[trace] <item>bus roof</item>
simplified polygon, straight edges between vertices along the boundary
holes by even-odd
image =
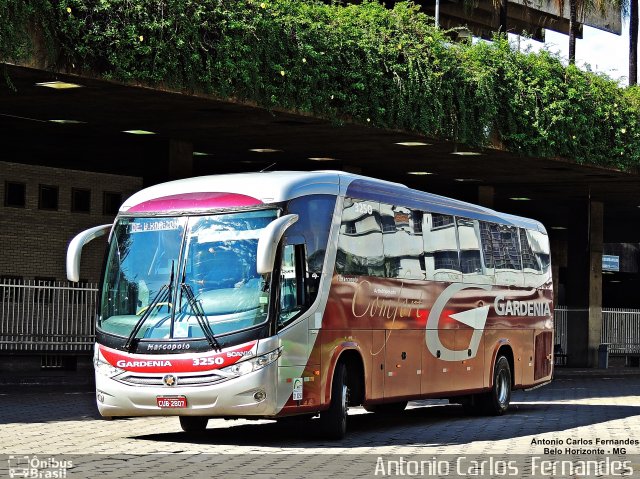
[[[477,205],[409,188],[405,185],[340,171],[272,171],[204,176],[178,180],[152,186],[136,193],[126,200],[119,210],[121,214],[134,213],[167,214],[173,212],[208,210],[276,203],[311,194],[344,195],[355,198],[378,201],[438,213],[455,215],[546,232],[544,226],[538,221],[499,212]]]

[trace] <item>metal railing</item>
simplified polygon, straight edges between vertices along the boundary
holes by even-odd
[[[97,298],[97,284],[78,285],[59,282],[52,285],[36,281],[0,280],[0,351],[65,352],[91,352],[95,338],[95,310]],[[601,342],[610,345],[609,352],[614,354],[619,353],[640,352],[640,310],[615,308],[603,309],[603,322]],[[568,339],[567,335],[569,311],[589,314],[587,309],[576,309],[560,306],[555,308],[554,316],[555,324],[555,343],[566,355]]]
[[[601,343],[609,345],[609,354],[619,354],[640,353],[640,310],[633,309],[609,308],[603,311],[603,322],[601,339]]]
[[[558,345],[561,351],[566,354],[567,350],[567,327],[568,309],[565,307],[555,307],[554,312],[555,344]]]
[[[640,353],[640,310],[635,309],[617,308],[607,308],[602,310],[602,329],[600,343],[609,345],[609,354],[615,354]],[[555,344],[560,346],[561,350],[565,353],[567,352],[567,342],[568,320],[569,313],[581,313],[588,316],[590,310],[586,309],[577,309],[561,306],[555,308],[554,316],[555,330]]]
[[[95,338],[95,306],[97,298],[97,285],[93,284],[78,285],[60,282],[44,284],[43,282],[14,280],[0,280],[0,351],[61,352],[91,352]]]

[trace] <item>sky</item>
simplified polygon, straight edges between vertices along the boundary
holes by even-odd
[[[583,39],[578,39],[576,45],[576,63],[583,68],[590,64],[591,70],[602,72],[619,81],[621,85],[628,85],[628,54],[629,32],[628,22],[623,19],[622,28],[622,36],[602,31],[588,26],[584,26]],[[530,40],[521,42],[522,50],[529,44],[534,51],[547,47],[551,52],[558,53],[565,60],[568,56],[568,36],[546,29],[544,44]],[[516,35],[510,35],[515,42]]]

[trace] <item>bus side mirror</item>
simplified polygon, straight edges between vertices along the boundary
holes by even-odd
[[[84,245],[96,238],[100,237],[108,232],[112,226],[111,224],[107,224],[88,229],[80,233],[73,238],[68,246],[66,264],[67,279],[72,282],[78,282],[80,277],[80,265],[82,249]]]
[[[287,229],[299,219],[298,215],[294,214],[289,214],[276,219],[264,228],[260,235],[257,248],[257,272],[260,274],[267,274],[273,271],[277,247],[282,237]]]

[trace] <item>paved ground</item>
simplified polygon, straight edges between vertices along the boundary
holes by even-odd
[[[170,467],[162,466],[164,472],[176,472],[177,464],[185,464],[201,453],[228,454],[227,477],[238,477],[263,472],[262,478],[299,471],[298,477],[315,477],[300,471],[313,465],[316,472],[339,455],[352,455],[356,464],[359,458],[374,458],[380,456],[444,455],[507,454],[545,455],[543,440],[564,440],[563,450],[569,440],[580,441],[640,439],[640,375],[601,377],[575,375],[557,379],[550,385],[533,391],[513,393],[511,410],[503,417],[466,417],[459,406],[449,405],[444,401],[413,402],[405,413],[391,417],[381,417],[357,408],[350,411],[348,438],[338,442],[325,441],[316,436],[311,423],[276,423],[271,421],[211,420],[206,435],[191,436],[181,432],[177,418],[131,418],[108,421],[100,419],[95,408],[93,391],[32,388],[0,393],[0,454],[49,456],[66,454],[77,455],[76,464],[93,461],[92,468],[112,473],[119,477],[118,461],[110,463],[104,459],[120,455],[160,454],[156,458],[165,457]],[[283,456],[306,458],[277,472]],[[640,457],[640,446],[626,446],[627,457]],[[203,466],[196,461],[190,470],[194,477],[202,477]],[[242,468],[252,464],[255,468],[240,475]],[[141,471],[149,471],[144,462],[140,462]],[[606,455],[612,454],[612,448],[606,446]],[[184,477],[187,470],[183,469],[179,476]],[[640,475],[640,463],[635,469]]]

